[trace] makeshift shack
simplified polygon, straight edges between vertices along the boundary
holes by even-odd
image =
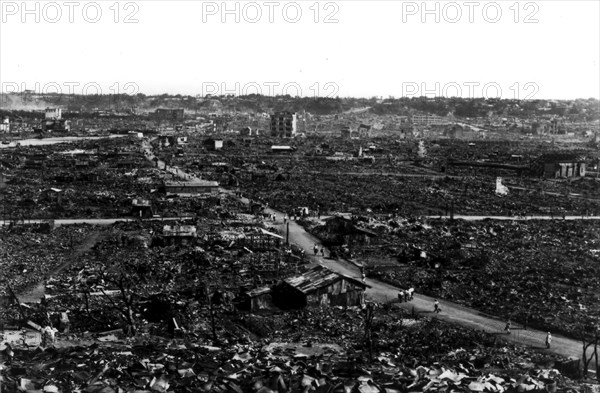
[[[145,218],[149,218],[153,216],[153,210],[151,205],[151,201],[145,199],[137,198],[132,200],[132,215],[135,217]]]
[[[334,272],[322,266],[317,266],[301,275],[288,278],[273,288],[272,293],[272,298],[275,305],[283,309],[294,309],[308,307],[314,307],[341,306],[345,307],[354,306],[361,306],[364,301],[364,291],[369,286],[359,280]]]
[[[352,220],[342,216],[334,216],[329,218],[325,219],[325,227],[330,239],[331,240],[337,243],[356,244],[370,244],[372,239],[378,236],[376,233],[367,229],[358,227]]]
[[[241,298],[240,308],[244,310],[248,310],[252,312],[255,312],[260,310],[269,308],[272,304],[271,291],[271,287],[259,287],[244,293]]]

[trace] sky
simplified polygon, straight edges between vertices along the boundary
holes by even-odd
[[[45,93],[57,92],[83,94],[172,94],[193,95],[250,94],[334,97],[377,97],[446,96],[533,99],[551,99],[600,98],[600,1],[547,0],[543,1],[362,1],[171,1],[155,0],[133,1],[0,1],[0,82],[3,93],[27,89]]]

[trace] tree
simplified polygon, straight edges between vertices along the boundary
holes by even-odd
[[[587,317],[585,321],[581,325],[581,332],[580,336],[582,343],[583,378],[587,378],[589,369],[592,364],[593,359],[595,362],[595,371],[597,379],[600,381],[600,364],[598,358],[598,347],[600,343],[600,318]],[[590,353],[588,358],[588,352]]]

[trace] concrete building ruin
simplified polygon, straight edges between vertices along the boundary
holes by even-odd
[[[538,161],[543,167],[543,178],[563,178],[584,177],[586,172],[586,165],[585,158],[574,154],[564,153],[554,153],[550,154],[546,154],[540,157]]]
[[[45,111],[45,120],[58,120],[62,119],[62,109],[58,108],[46,108]]]
[[[271,115],[271,135],[277,137],[291,138],[295,136],[297,131],[297,114],[294,112],[283,111],[281,112],[277,112]]]

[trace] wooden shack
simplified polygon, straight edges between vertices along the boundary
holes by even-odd
[[[272,305],[271,292],[271,288],[267,286],[253,289],[244,293],[242,297],[241,309],[248,310],[254,312],[261,310],[270,308]]]
[[[317,307],[340,306],[346,307],[353,306],[361,306],[364,302],[364,291],[369,286],[357,279],[346,276],[332,271],[325,267],[319,265],[298,276],[291,277],[284,280],[273,288],[272,293],[273,304],[283,309],[294,309],[308,307]]]

